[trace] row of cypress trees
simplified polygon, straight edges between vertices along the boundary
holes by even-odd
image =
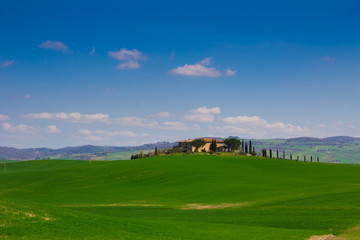
[[[272,157],[273,152],[272,154],[272,149],[269,149],[269,156],[267,153],[267,149],[265,148],[263,149],[262,150],[262,155],[263,157],[267,157],[272,158],[273,156]],[[276,150],[276,158],[280,159],[279,158],[279,152],[280,151]],[[281,158],[286,159],[285,149],[284,151],[283,149],[283,157]],[[293,161],[293,157],[291,152],[289,156],[291,161],[292,159]],[[310,162],[313,162],[313,156],[310,156]],[[308,161],[307,160],[305,155],[302,157],[304,158],[304,162]],[[299,161],[299,156],[297,156],[296,161]],[[319,157],[317,157],[317,162],[319,162]]]

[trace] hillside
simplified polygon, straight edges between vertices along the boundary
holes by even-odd
[[[2,172],[4,164],[0,164],[0,239],[278,239],[305,239],[315,235],[336,234],[341,236],[352,235],[353,239],[360,239],[358,233],[353,228],[360,225],[360,188],[359,184],[360,166],[352,165],[301,162],[253,157],[201,155],[191,155],[179,156],[175,155],[125,161],[79,161],[47,160],[7,163],[7,173]]]

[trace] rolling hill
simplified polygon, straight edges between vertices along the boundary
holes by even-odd
[[[245,239],[306,239],[312,236],[333,234],[351,239],[359,239],[360,233],[356,227],[360,225],[360,187],[359,182],[360,166],[339,164],[300,162],[277,159],[224,155],[200,155],[185,155],[163,156],[127,161],[80,161],[48,160],[7,163],[7,173],[3,172],[3,164],[0,165],[0,239]]]

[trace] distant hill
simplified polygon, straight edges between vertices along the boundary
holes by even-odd
[[[146,144],[139,146],[129,147],[101,146],[88,145],[73,147],[68,147],[56,149],[44,148],[33,148],[19,149],[11,147],[0,147],[0,159],[15,160],[28,160],[49,158],[53,156],[59,156],[59,158],[63,158],[70,157],[77,154],[79,155],[84,154],[96,154],[103,153],[103,154],[122,151],[147,150],[153,150],[156,145],[159,149],[172,147],[176,143],[164,142],[157,142],[159,143]],[[87,157],[82,159],[88,159]]]
[[[356,163],[360,163],[360,138],[345,136],[335,136],[324,138],[304,137],[285,139],[253,139],[252,142],[258,153],[262,148],[285,151],[287,157],[291,154],[295,157],[299,156],[300,160],[304,156],[320,157],[320,161],[329,162]],[[122,147],[110,146],[98,146],[88,145],[73,147],[68,147],[56,149],[44,148],[34,148],[20,149],[9,147],[0,147],[0,159],[15,160],[50,159],[69,159],[88,160],[92,159],[96,160],[105,159],[129,159],[131,154],[141,150],[154,150],[155,146],[161,149],[173,147],[177,142],[159,142],[135,146]],[[223,140],[226,138],[214,137],[219,140]],[[241,139],[237,136],[230,136],[236,138]]]

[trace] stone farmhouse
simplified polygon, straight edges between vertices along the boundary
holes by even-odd
[[[225,146],[223,141],[214,139],[212,138],[200,138],[206,142],[206,144],[198,149],[198,152],[202,152],[204,149],[206,152],[210,152],[210,146],[213,140],[216,140],[216,144],[218,149],[218,151],[224,151],[227,147]],[[187,140],[178,141],[178,147],[191,150],[193,152],[197,151],[196,150],[196,148],[190,144],[190,143],[196,139],[189,139]]]

